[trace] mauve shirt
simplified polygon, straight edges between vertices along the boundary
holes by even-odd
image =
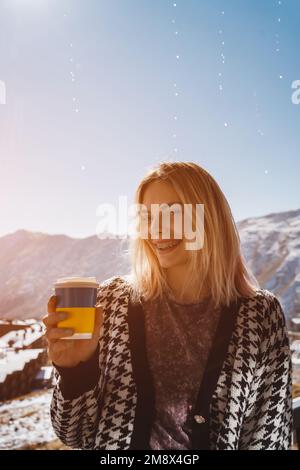
[[[185,450],[192,449],[191,439],[193,412],[198,392],[219,318],[220,309],[215,309],[210,306],[208,300],[199,303],[185,304],[177,302],[168,289],[161,303],[156,300],[146,301],[142,299],[145,315],[146,348],[155,391],[155,416],[151,431],[150,442],[150,448],[158,450],[175,449]]]

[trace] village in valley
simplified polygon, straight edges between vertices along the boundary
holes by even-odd
[[[62,449],[66,447],[55,436],[50,420],[50,402],[54,383],[53,368],[48,359],[47,352],[47,347],[44,335],[43,323],[35,319],[28,319],[24,320],[0,320],[0,449]]]

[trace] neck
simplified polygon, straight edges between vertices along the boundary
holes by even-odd
[[[166,277],[168,285],[171,290],[173,295],[177,300],[185,302],[191,302],[195,300],[196,294],[195,286],[191,283],[187,285],[184,292],[183,297],[181,297],[181,291],[184,280],[186,274],[185,265],[179,265],[177,266],[172,266],[172,268],[167,268],[165,272],[166,272]]]

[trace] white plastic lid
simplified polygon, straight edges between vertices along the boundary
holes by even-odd
[[[79,287],[88,287],[97,288],[99,285],[95,277],[64,277],[66,278],[61,278],[56,281],[54,285],[56,289],[57,288]]]

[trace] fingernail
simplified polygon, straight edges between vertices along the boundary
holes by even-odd
[[[73,330],[71,329],[64,329],[64,333],[67,334],[72,334],[73,332]]]
[[[62,312],[60,313],[59,314],[59,319],[65,319],[67,316],[67,314],[63,312]]]

